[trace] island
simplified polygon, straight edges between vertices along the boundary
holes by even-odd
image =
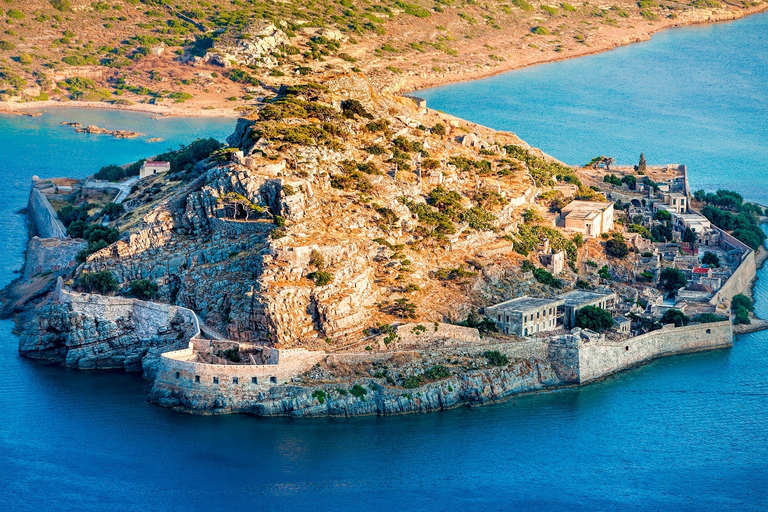
[[[621,166],[603,155],[580,167],[567,166],[507,132],[499,132],[429,109],[423,99],[384,92],[360,72],[324,75],[320,81],[293,80],[238,120],[226,146],[210,138],[128,165],[106,167],[87,180],[33,179],[27,209],[32,231],[22,276],[3,291],[3,316],[15,316],[22,356],[84,370],[121,369],[140,372],[153,385],[148,400],[162,406],[200,414],[247,413],[263,416],[345,416],[401,414],[491,403],[517,395],[588,383],[662,356],[731,347],[735,330],[763,326],[751,312],[750,287],[763,254],[764,235],[758,226],[766,211],[735,193],[691,191],[685,165],[649,166],[641,154],[637,165]]]

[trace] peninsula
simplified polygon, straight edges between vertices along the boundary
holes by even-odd
[[[0,37],[0,109],[7,112],[69,105],[146,111],[161,115],[240,115],[254,110],[271,89],[298,78],[315,81],[327,73],[363,72],[380,91],[395,93],[492,75],[521,67],[586,55],[649,38],[654,32],[671,27],[736,19],[768,9],[766,0],[730,2],[715,0],[688,0],[667,2],[618,0],[600,5],[586,1],[541,3],[524,0],[476,2],[457,0],[376,0],[363,4],[347,1],[326,3],[211,0],[205,6],[186,0],[170,3],[159,0],[118,0],[107,2],[76,0],[29,0],[0,12],[7,29]]]
[[[523,393],[584,384],[657,357],[732,346],[734,328],[753,322],[748,292],[765,236],[757,226],[766,212],[733,192],[690,192],[685,165],[650,166],[641,155],[637,166],[616,166],[610,157],[597,157],[583,167],[568,167],[509,133],[497,132],[427,108],[423,100],[380,91],[363,73],[329,73],[312,82],[296,80],[275,90],[249,114],[240,118],[226,146],[209,139],[130,165],[105,167],[88,180],[34,179],[27,209],[33,228],[23,275],[4,291],[3,315],[16,317],[22,355],[74,368],[139,370],[153,384],[150,401],[189,412],[306,416],[346,416],[421,412],[488,403]]]

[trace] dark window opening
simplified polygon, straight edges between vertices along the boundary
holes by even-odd
[[[174,373],[174,375],[175,379],[179,379],[180,377],[180,371],[179,373],[178,371]]]
[[[625,349],[627,351],[629,351],[629,346],[626,346]]]
[[[258,384],[258,378],[256,377],[252,377],[251,380],[252,383],[254,384]]]
[[[711,329],[708,329],[707,328],[706,333],[709,334],[711,333]]]
[[[277,382],[277,378],[275,377],[270,377],[270,382],[276,384]]]
[[[195,383],[199,383],[200,381],[200,377],[199,375],[195,375]]]
[[[238,384],[239,382],[239,378],[234,376],[232,380],[233,384]]]
[[[219,378],[217,377],[213,377],[213,382],[214,384],[218,384],[219,382]]]

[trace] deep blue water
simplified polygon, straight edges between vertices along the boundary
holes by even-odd
[[[768,442],[765,435],[768,403],[768,332],[741,336],[733,349],[668,358],[586,387],[524,397],[488,407],[402,417],[316,420],[261,419],[244,416],[198,417],[178,414],[145,403],[148,386],[136,375],[71,371],[19,358],[11,322],[0,322],[0,510],[223,510],[236,508],[263,510],[563,510],[723,510],[760,511],[768,509]],[[0,266],[0,287],[10,281],[21,264],[26,234],[22,218],[12,213],[24,206],[30,175],[88,174],[101,164],[129,161],[156,150],[142,142],[99,138],[85,143],[58,125],[59,119],[0,118],[0,180],[8,189],[0,204],[0,233],[4,258]],[[544,122],[529,134],[511,125],[530,141],[567,161],[606,151],[585,148],[569,156],[565,149],[586,144],[583,133],[570,131],[586,120],[579,110],[559,114],[564,126],[550,135],[554,148],[541,138],[550,127]],[[653,147],[666,146],[665,119],[687,124],[692,117],[709,115],[700,102],[703,71],[688,80],[675,101],[678,114],[653,110],[647,122],[659,128]],[[734,31],[735,24],[671,32],[660,35],[675,52],[689,49],[686,59],[726,51],[719,38]],[[692,178],[719,186],[751,186],[756,196],[766,181],[755,174],[722,172],[691,165]],[[669,54],[661,65],[645,45],[636,45],[606,55],[622,55],[621,69],[679,66]],[[130,129],[133,122],[154,128],[156,122],[134,115],[96,112],[65,118]],[[162,121],[167,139],[178,143],[207,131],[201,124],[195,132],[189,120]],[[530,70],[572,76],[594,72],[593,57]],[[651,162],[672,160],[689,164],[699,156],[698,146],[683,144],[668,157],[642,145]],[[659,88],[656,71],[639,82],[614,82],[614,95],[630,98],[636,89]],[[732,129],[711,143],[721,148],[761,143],[762,125],[748,141]],[[762,271],[756,289],[758,313],[768,315],[768,271]],[[744,88],[760,91],[768,77],[766,69],[744,78]],[[752,50],[756,19],[745,21],[743,51]],[[595,123],[603,142],[622,133],[614,125]],[[537,88],[530,86],[515,99],[522,105],[536,100]],[[211,120],[210,134],[226,135],[232,125]],[[623,115],[624,104],[605,94],[616,118]],[[638,138],[650,128],[636,124],[620,130],[637,130],[625,138]],[[43,122],[52,123],[33,139],[28,131]],[[690,125],[690,140],[705,137]],[[754,119],[768,117],[764,104]],[[742,157],[727,153],[735,166]],[[452,94],[461,98],[463,84]]]
[[[583,164],[598,155],[614,156],[621,164],[636,164],[642,151],[650,164],[684,163],[688,165],[693,188],[715,189],[726,185],[763,204],[768,204],[768,189],[764,186],[768,160],[768,13],[732,22],[674,29],[657,34],[649,41],[578,59],[536,66],[476,81],[419,91],[418,95],[427,99],[428,106],[498,129],[513,131],[528,143],[572,165]]]

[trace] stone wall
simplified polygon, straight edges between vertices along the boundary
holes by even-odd
[[[62,271],[76,266],[76,254],[88,245],[84,240],[76,239],[42,238],[36,236],[31,238],[28,243],[24,269],[23,279],[27,280],[37,275]]]
[[[713,226],[713,229],[719,232],[721,237],[721,243],[734,248],[744,251],[742,257],[741,262],[736,270],[713,296],[708,302],[712,305],[716,305],[722,302],[730,303],[731,299],[736,295],[747,289],[752,281],[756,276],[756,269],[755,254],[753,250],[724,231]]]
[[[733,343],[733,331],[730,321],[693,325],[682,327],[669,327],[622,341],[612,341],[608,340],[591,343],[580,342],[578,352],[578,382],[582,384],[599,379],[614,372],[631,367],[658,357],[718,348],[730,347]],[[573,351],[566,348],[561,355],[572,357]],[[571,358],[571,364],[576,362]]]
[[[38,235],[42,238],[57,238],[62,239],[67,237],[66,230],[56,214],[46,196],[39,191],[33,186],[29,196],[27,208],[27,213]]]
[[[208,364],[194,361],[195,355],[192,342],[189,348],[162,354],[158,372],[150,396],[150,401],[167,406],[182,405],[188,409],[197,410],[233,409],[245,404],[258,402],[264,398],[272,387],[289,383],[292,378],[300,374],[325,357],[324,352],[306,350],[301,348],[279,350],[277,364],[253,365],[236,365]]]

